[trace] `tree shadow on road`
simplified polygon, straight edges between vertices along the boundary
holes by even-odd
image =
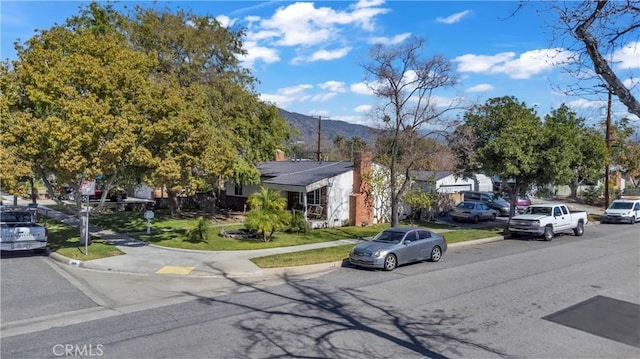
[[[416,357],[442,358],[483,354],[483,357],[506,357],[507,355],[486,345],[472,342],[464,338],[465,331],[472,332],[477,330],[469,329],[464,317],[439,310],[428,310],[422,307],[407,311],[394,308],[392,303],[369,297],[359,289],[327,287],[317,280],[297,280],[286,275],[279,278],[284,282],[284,286],[262,287],[232,278],[226,278],[235,283],[242,292],[256,291],[273,299],[268,303],[256,303],[249,300],[232,302],[226,297],[210,297],[184,291],[206,305],[232,305],[251,312],[251,316],[236,323],[236,327],[246,333],[247,346],[237,353],[239,357],[300,358],[347,358]],[[398,293],[398,300],[402,301],[402,295]]]

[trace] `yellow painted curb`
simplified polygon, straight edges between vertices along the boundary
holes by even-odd
[[[183,275],[187,275],[191,273],[195,267],[170,266],[164,266],[155,273],[158,274],[172,274]]]

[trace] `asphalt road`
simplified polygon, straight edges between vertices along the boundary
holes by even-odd
[[[224,292],[206,290],[206,285],[180,288],[181,303],[136,310],[131,307],[109,308],[110,312],[102,318],[29,333],[2,337],[0,353],[3,358],[57,357],[66,348],[65,354],[111,358],[263,358],[284,357],[359,358],[481,358],[640,358],[640,327],[633,323],[640,315],[640,225],[588,225],[584,237],[558,236],[552,242],[509,240],[450,250],[439,263],[421,263],[400,267],[390,273],[346,267],[318,278],[303,280],[283,280],[284,284],[269,287],[240,283]],[[597,313],[607,313],[610,319],[599,317]]]
[[[90,308],[98,305],[72,284],[73,280],[46,256],[36,255],[31,252],[3,252],[0,259],[0,313],[2,322],[12,322]]]

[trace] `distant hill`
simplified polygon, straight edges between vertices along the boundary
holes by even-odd
[[[350,139],[357,136],[365,142],[370,143],[374,142],[376,129],[364,125],[352,124],[347,122],[328,119],[321,119],[321,135],[323,143],[332,143],[335,136],[342,136],[346,139]],[[318,117],[314,117],[297,113],[294,113],[279,109],[281,116],[296,129],[300,132],[300,138],[296,139],[307,143],[316,143],[318,134]]]

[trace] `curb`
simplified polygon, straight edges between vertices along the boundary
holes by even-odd
[[[205,275],[197,275],[189,276],[177,275],[178,277],[187,278],[222,278],[226,276],[234,278],[251,278],[274,279],[285,277],[303,278],[316,276],[333,271],[344,266],[345,260],[335,262],[321,263],[299,266],[272,268],[261,268],[259,272],[253,273],[232,273]],[[51,258],[59,262],[75,267],[84,269],[109,273],[145,276],[151,275],[150,273],[134,272],[108,269],[101,267],[97,267],[80,260],[72,259],[47,249],[47,255]],[[500,241],[506,239],[502,236],[493,237],[448,244],[448,248],[456,248]],[[148,244],[151,246],[159,248],[185,252],[204,252],[197,250],[169,248]]]

